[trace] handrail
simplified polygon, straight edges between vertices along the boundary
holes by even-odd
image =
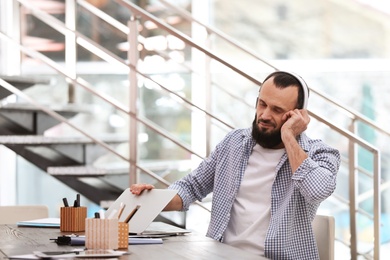
[[[109,100],[109,98],[87,86],[88,83],[82,81],[79,77],[75,79],[57,67],[56,64],[48,58],[38,52],[30,50],[15,42],[12,42],[15,44],[26,54],[32,57],[36,58],[50,66],[58,72],[62,74],[73,82],[83,87],[88,90],[96,96],[97,96],[114,106],[119,110],[128,114],[133,117],[138,121],[176,144],[187,151],[200,158],[204,157],[186,147],[177,140],[169,135],[169,133],[164,132],[149,120],[140,118],[126,110],[117,103]],[[7,82],[0,78],[0,85],[15,94],[59,121],[64,123],[85,136],[89,138],[94,142],[100,145],[112,153],[129,163],[129,158],[126,157],[117,152],[104,142],[94,137],[81,129],[59,114],[47,107],[42,105],[31,98],[22,91],[21,91]],[[169,185],[170,183],[153,172],[143,167],[136,163],[136,167],[147,174],[165,185]],[[194,203],[208,211],[209,209],[199,202]],[[12,41],[0,31],[0,38],[6,39]],[[147,78],[162,87],[160,84],[145,76]],[[192,106],[196,108],[201,109],[194,105]],[[206,114],[210,115],[207,111]],[[217,120],[221,120],[216,118]]]
[[[166,132],[164,132],[145,118],[143,119],[131,113],[124,107],[110,97],[93,89],[89,84],[80,77],[73,77],[71,73],[62,68],[55,62],[38,52],[29,49],[0,32],[0,37],[12,42],[16,46],[24,53],[41,61],[48,65],[62,75],[69,79],[74,83],[79,85],[89,92],[99,97],[103,100],[112,105],[117,109],[135,118],[139,122],[161,135],[170,140],[188,152],[200,158],[204,158],[204,157],[191,150]],[[105,54],[101,58],[105,59],[110,53],[102,47],[97,45],[83,36],[66,28],[66,27],[63,23],[32,6],[28,5],[35,16],[45,22],[53,28],[58,29],[63,33],[74,33],[78,36],[80,36],[95,50],[99,50],[94,53],[98,55],[101,53]],[[39,107],[39,108],[60,121],[66,124],[88,137],[96,143],[101,145],[109,151],[116,155],[124,160],[129,161],[129,158],[124,157],[106,144],[83,131],[55,112],[51,111],[44,107]],[[197,109],[205,114],[230,128],[234,128],[222,120],[201,108],[174,92],[163,86],[148,76],[142,73],[137,70],[139,74],[153,82],[163,89],[174,95],[193,108]],[[136,70],[136,68],[131,64],[127,65],[119,58],[115,55],[111,54],[115,58],[107,60],[119,62],[124,68],[129,69],[129,67]],[[136,163],[136,167],[158,180],[161,181],[160,177],[154,173],[143,168]],[[23,0],[18,0],[22,4],[26,2]],[[11,87],[9,90],[14,93]],[[85,45],[84,47],[89,48]]]
[[[182,144],[174,138],[169,136],[169,134],[165,133],[145,118],[137,117],[134,114],[130,113],[126,107],[113,100],[108,96],[95,90],[85,81],[80,77],[75,78],[57,65],[56,63],[40,53],[29,49],[19,44],[6,36],[0,31],[0,38],[6,39],[10,41],[14,44],[19,47],[22,52],[43,62],[70,80],[74,83],[79,85],[89,92],[100,98],[113,106],[117,109],[133,117],[138,121],[161,135],[169,139],[185,150],[195,155],[200,158],[204,158],[203,157]],[[211,114],[198,107],[194,105],[192,107],[196,108],[208,115],[211,116]],[[146,75],[144,76],[157,84],[161,87],[163,87],[158,83],[149,78]],[[221,122],[223,120],[217,118],[213,118]],[[92,138],[93,141],[97,141],[96,139]],[[64,122],[65,123],[67,122],[66,118]],[[188,101],[191,106],[192,103]],[[58,119],[61,121],[61,119],[57,118]],[[128,158],[125,159],[128,160]]]
[[[191,38],[184,34],[176,30],[171,26],[163,22],[156,17],[148,13],[139,7],[126,0],[115,0],[118,4],[122,5],[127,8],[133,12],[135,16],[138,15],[142,17],[155,23],[158,27],[163,29],[167,32],[183,41],[192,47],[195,48],[205,54],[209,57],[215,60],[224,65],[228,68],[254,83],[259,86],[263,83],[259,81],[253,77],[245,73],[236,67],[215,54],[209,50],[193,42]]]
[[[114,63],[124,70],[124,73],[128,73],[129,69],[128,66],[122,59],[105,48],[101,46],[99,46],[93,42],[88,38],[82,34],[77,31],[74,31],[70,29],[61,21],[52,16],[37,8],[27,0],[15,0],[17,1],[30,10],[31,14],[43,21],[52,28],[65,36],[69,34],[76,36],[76,41],[85,48],[88,49],[93,48],[93,53],[103,59],[110,63]]]
[[[105,61],[115,60],[124,67],[130,67],[136,70],[137,68],[131,64],[127,64],[120,58],[103,47],[98,45],[83,35],[78,32],[74,32],[70,30],[60,21],[29,4],[27,0],[16,0],[31,10],[35,16],[65,35],[67,33],[72,32],[83,41],[87,42],[90,47],[99,52],[104,53],[100,58],[111,57],[111,58]],[[261,86],[261,82],[260,82],[234,67],[229,63],[213,54],[204,48],[198,45],[186,36],[176,31],[168,25],[163,23],[137,6],[133,5],[126,0],[114,0],[124,5],[136,13],[151,20],[177,37],[197,49],[207,54],[212,58],[220,62],[229,68],[235,71],[244,77]],[[19,48],[27,54],[36,58],[40,55],[39,60],[44,61],[58,72],[84,87],[87,86],[86,85],[77,80],[81,77],[74,78],[68,73],[59,68],[54,62],[38,52],[32,51],[17,43],[1,32],[0,35],[11,41],[19,46]],[[141,76],[149,79],[160,87],[169,92],[188,104],[192,107],[196,108],[230,128],[234,128],[227,124],[222,120],[214,116],[210,113],[196,105],[174,92],[170,90],[141,72],[137,71]],[[94,94],[104,99],[109,103],[126,113],[129,113],[122,107],[118,106],[116,102],[110,100],[109,96],[103,97],[103,93],[98,93],[91,88],[87,88],[91,92],[95,92]],[[309,111],[309,114],[318,120],[330,126],[329,122],[319,117],[314,113]],[[373,121],[361,115],[358,118],[371,125]],[[321,94],[326,100],[336,105],[339,104],[324,94]],[[344,105],[345,110],[352,114],[357,113]],[[385,133],[390,135],[390,132],[380,129]],[[79,2],[86,2],[82,0],[76,0]],[[364,146],[363,143],[359,143],[359,144]]]
[[[117,152],[104,142],[94,137],[81,129],[59,114],[47,107],[40,104],[12,85],[0,78],[0,85],[15,94],[46,113],[56,119],[72,128],[90,139],[97,144],[101,145],[103,147],[108,151],[114,154],[124,160],[129,162],[129,158],[126,157]],[[45,56],[37,52],[29,50],[23,46],[19,45],[15,42],[12,42],[23,52],[28,55],[41,61],[50,66],[57,71],[75,83],[78,83],[79,85],[84,87],[96,96],[101,98],[117,108],[123,112],[128,113],[125,109],[116,103],[113,103],[94,90],[88,87],[84,84],[80,82],[79,78],[74,79],[61,70],[57,68],[51,60],[47,58],[42,58]],[[159,176],[136,163],[136,167],[141,170],[147,173],[152,177],[163,183],[167,184],[167,182]],[[145,121],[136,117],[136,121],[137,120],[155,131],[159,132],[156,126],[150,125]],[[202,158],[201,156],[193,152],[187,148],[177,141],[171,140],[176,143],[181,147],[197,156]],[[0,38],[11,40],[0,31]],[[166,137],[169,139],[168,135],[161,133],[161,135]],[[129,115],[135,117],[134,113]]]
[[[121,154],[117,152],[104,142],[97,139],[72,123],[64,117],[47,107],[42,105],[18,89],[1,78],[0,79],[0,85],[16,95],[21,98],[43,111],[49,115],[63,123],[64,123],[85,136],[89,138],[94,142],[100,145],[117,156],[126,161],[130,160],[126,157],[122,156]],[[164,179],[153,172],[143,167],[136,163],[137,169],[141,170],[160,182],[168,186],[170,183]],[[209,211],[209,209],[199,202],[195,202],[195,204]]]
[[[78,3],[84,8],[90,12],[106,22],[118,30],[125,34],[129,34],[129,29],[127,26],[113,18],[109,16],[105,13],[91,4],[84,0],[77,0]],[[253,105],[254,104],[249,104],[242,98],[237,95],[234,94],[229,91],[224,89],[218,84],[212,81],[211,83],[213,84],[217,87],[222,90],[228,95],[233,98],[237,100],[241,103],[246,105],[248,107],[252,107]],[[185,64],[179,64],[183,67],[192,73],[197,73],[189,66]],[[156,51],[157,54],[167,59],[171,59],[173,58],[169,57],[164,53],[160,51]],[[145,41],[145,39],[142,35],[138,35],[138,41],[142,44],[144,45]]]
[[[211,32],[231,44],[235,47],[241,50],[265,64],[274,69],[274,70],[278,70],[277,67],[276,67],[264,59],[260,57],[254,52],[253,51],[246,48],[240,43],[221,31],[208,25],[206,25],[193,17],[189,12],[164,0],[158,0],[162,3],[167,6],[171,9],[176,11],[180,14],[181,14],[183,18],[190,22],[194,22],[203,27],[209,32]]]
[[[390,131],[385,130],[384,128],[379,126],[377,123],[366,116],[357,111],[338,102],[333,98],[320,91],[311,88],[310,91],[315,93],[328,102],[343,110],[349,114],[351,119],[356,119],[368,125],[378,131],[390,137]]]
[[[165,5],[181,14],[187,20],[191,22],[195,22],[200,25],[204,27],[209,31],[217,35],[226,41],[265,64],[276,70],[279,69],[275,66],[274,66],[260,57],[255,53],[249,49],[245,48],[236,41],[224,33],[216,29],[204,24],[191,16],[187,11],[179,7],[173,5],[164,0],[158,0]],[[376,123],[359,112],[352,109],[338,102],[333,98],[320,91],[310,87],[311,92],[314,93],[329,102],[345,111],[351,115],[350,118],[358,120],[368,125],[390,137],[390,132],[381,127]],[[84,0],[77,0],[77,2],[89,11],[96,15],[124,33],[129,33],[128,27],[119,22]],[[248,106],[252,106],[248,104],[240,98],[234,95],[229,92],[228,94],[236,99],[240,100]],[[143,43],[145,39],[140,34],[138,39]],[[117,2],[124,0],[116,0]]]
[[[77,38],[76,39],[78,43],[88,50],[89,50],[104,60],[108,62],[114,62],[122,67],[126,74],[131,69],[136,70],[138,74],[148,79],[156,84],[161,88],[168,92],[192,107],[204,113],[210,117],[223,124],[230,128],[234,127],[225,122],[221,119],[206,110],[201,108],[175,92],[167,88],[140,71],[133,64],[128,64],[119,57],[100,45],[98,45],[77,31],[75,33],[67,28],[64,23],[49,15],[29,4],[28,7],[31,8],[32,13],[38,18],[62,33],[66,36],[66,33],[74,33]],[[52,61],[48,62],[52,68],[54,68],[63,75],[68,77],[73,78],[70,73],[67,73],[61,69]],[[105,97],[106,101],[115,106],[115,102],[111,101],[109,97]],[[27,0],[15,0],[24,4]],[[126,113],[128,112],[119,107],[116,107]],[[24,46],[19,46],[23,49],[27,50]],[[89,91],[95,91],[91,88],[89,88]],[[41,56],[41,60],[46,59]],[[84,84],[76,82],[83,86]],[[7,36],[3,35],[10,40]],[[37,55],[40,54],[36,51]],[[19,45],[18,43],[14,42],[14,43]],[[100,96],[104,94],[99,94]]]
[[[322,123],[326,125],[342,135],[346,137],[350,140],[366,149],[367,150],[374,154],[379,154],[380,151],[374,146],[360,137],[354,134],[349,131],[343,129],[333,124],[327,120],[310,111],[309,110],[309,115],[317,120]]]
[[[176,5],[171,4],[165,0],[159,0],[162,4],[175,11],[182,17],[189,22],[194,22],[203,27],[209,32],[219,37],[225,41],[231,44],[238,49],[267,65],[275,70],[280,70],[275,66],[274,66],[259,56],[251,50],[245,47],[240,43],[221,31],[217,29],[203,23],[193,17],[189,12],[182,8]],[[351,119],[356,119],[366,124],[390,137],[390,132],[381,127],[376,123],[359,112],[352,109],[338,102],[324,93],[316,89],[310,88],[311,92],[316,94],[322,98],[343,110],[352,115]]]

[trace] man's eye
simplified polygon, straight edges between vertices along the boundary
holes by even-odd
[[[283,109],[276,108],[275,107],[274,112],[279,114],[281,113],[284,113]]]

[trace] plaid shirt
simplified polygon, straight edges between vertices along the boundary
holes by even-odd
[[[336,186],[336,177],[340,164],[340,155],[338,151],[328,146],[320,140],[309,139],[304,133],[297,140],[308,156],[293,175],[286,152],[282,157],[276,168],[277,173],[271,190],[271,215],[269,227],[265,239],[265,256],[272,259],[297,259],[301,260],[308,259],[319,259],[318,252],[311,223],[321,202],[332,194]],[[199,166],[188,175],[172,184],[169,188],[177,190],[183,201],[183,210],[188,210],[189,206],[196,200],[200,201],[213,191],[211,215],[207,236],[219,241],[223,242],[223,235],[229,222],[231,209],[237,194],[251,153],[255,143],[251,135],[251,128],[232,130],[216,147],[209,157],[203,160]]]

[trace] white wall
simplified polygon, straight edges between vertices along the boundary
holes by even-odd
[[[3,146],[0,146],[0,205],[11,205],[15,204],[16,200],[16,157],[14,152]]]

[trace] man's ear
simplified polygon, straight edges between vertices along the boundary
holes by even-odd
[[[257,108],[258,102],[258,96],[256,99],[255,108]]]

